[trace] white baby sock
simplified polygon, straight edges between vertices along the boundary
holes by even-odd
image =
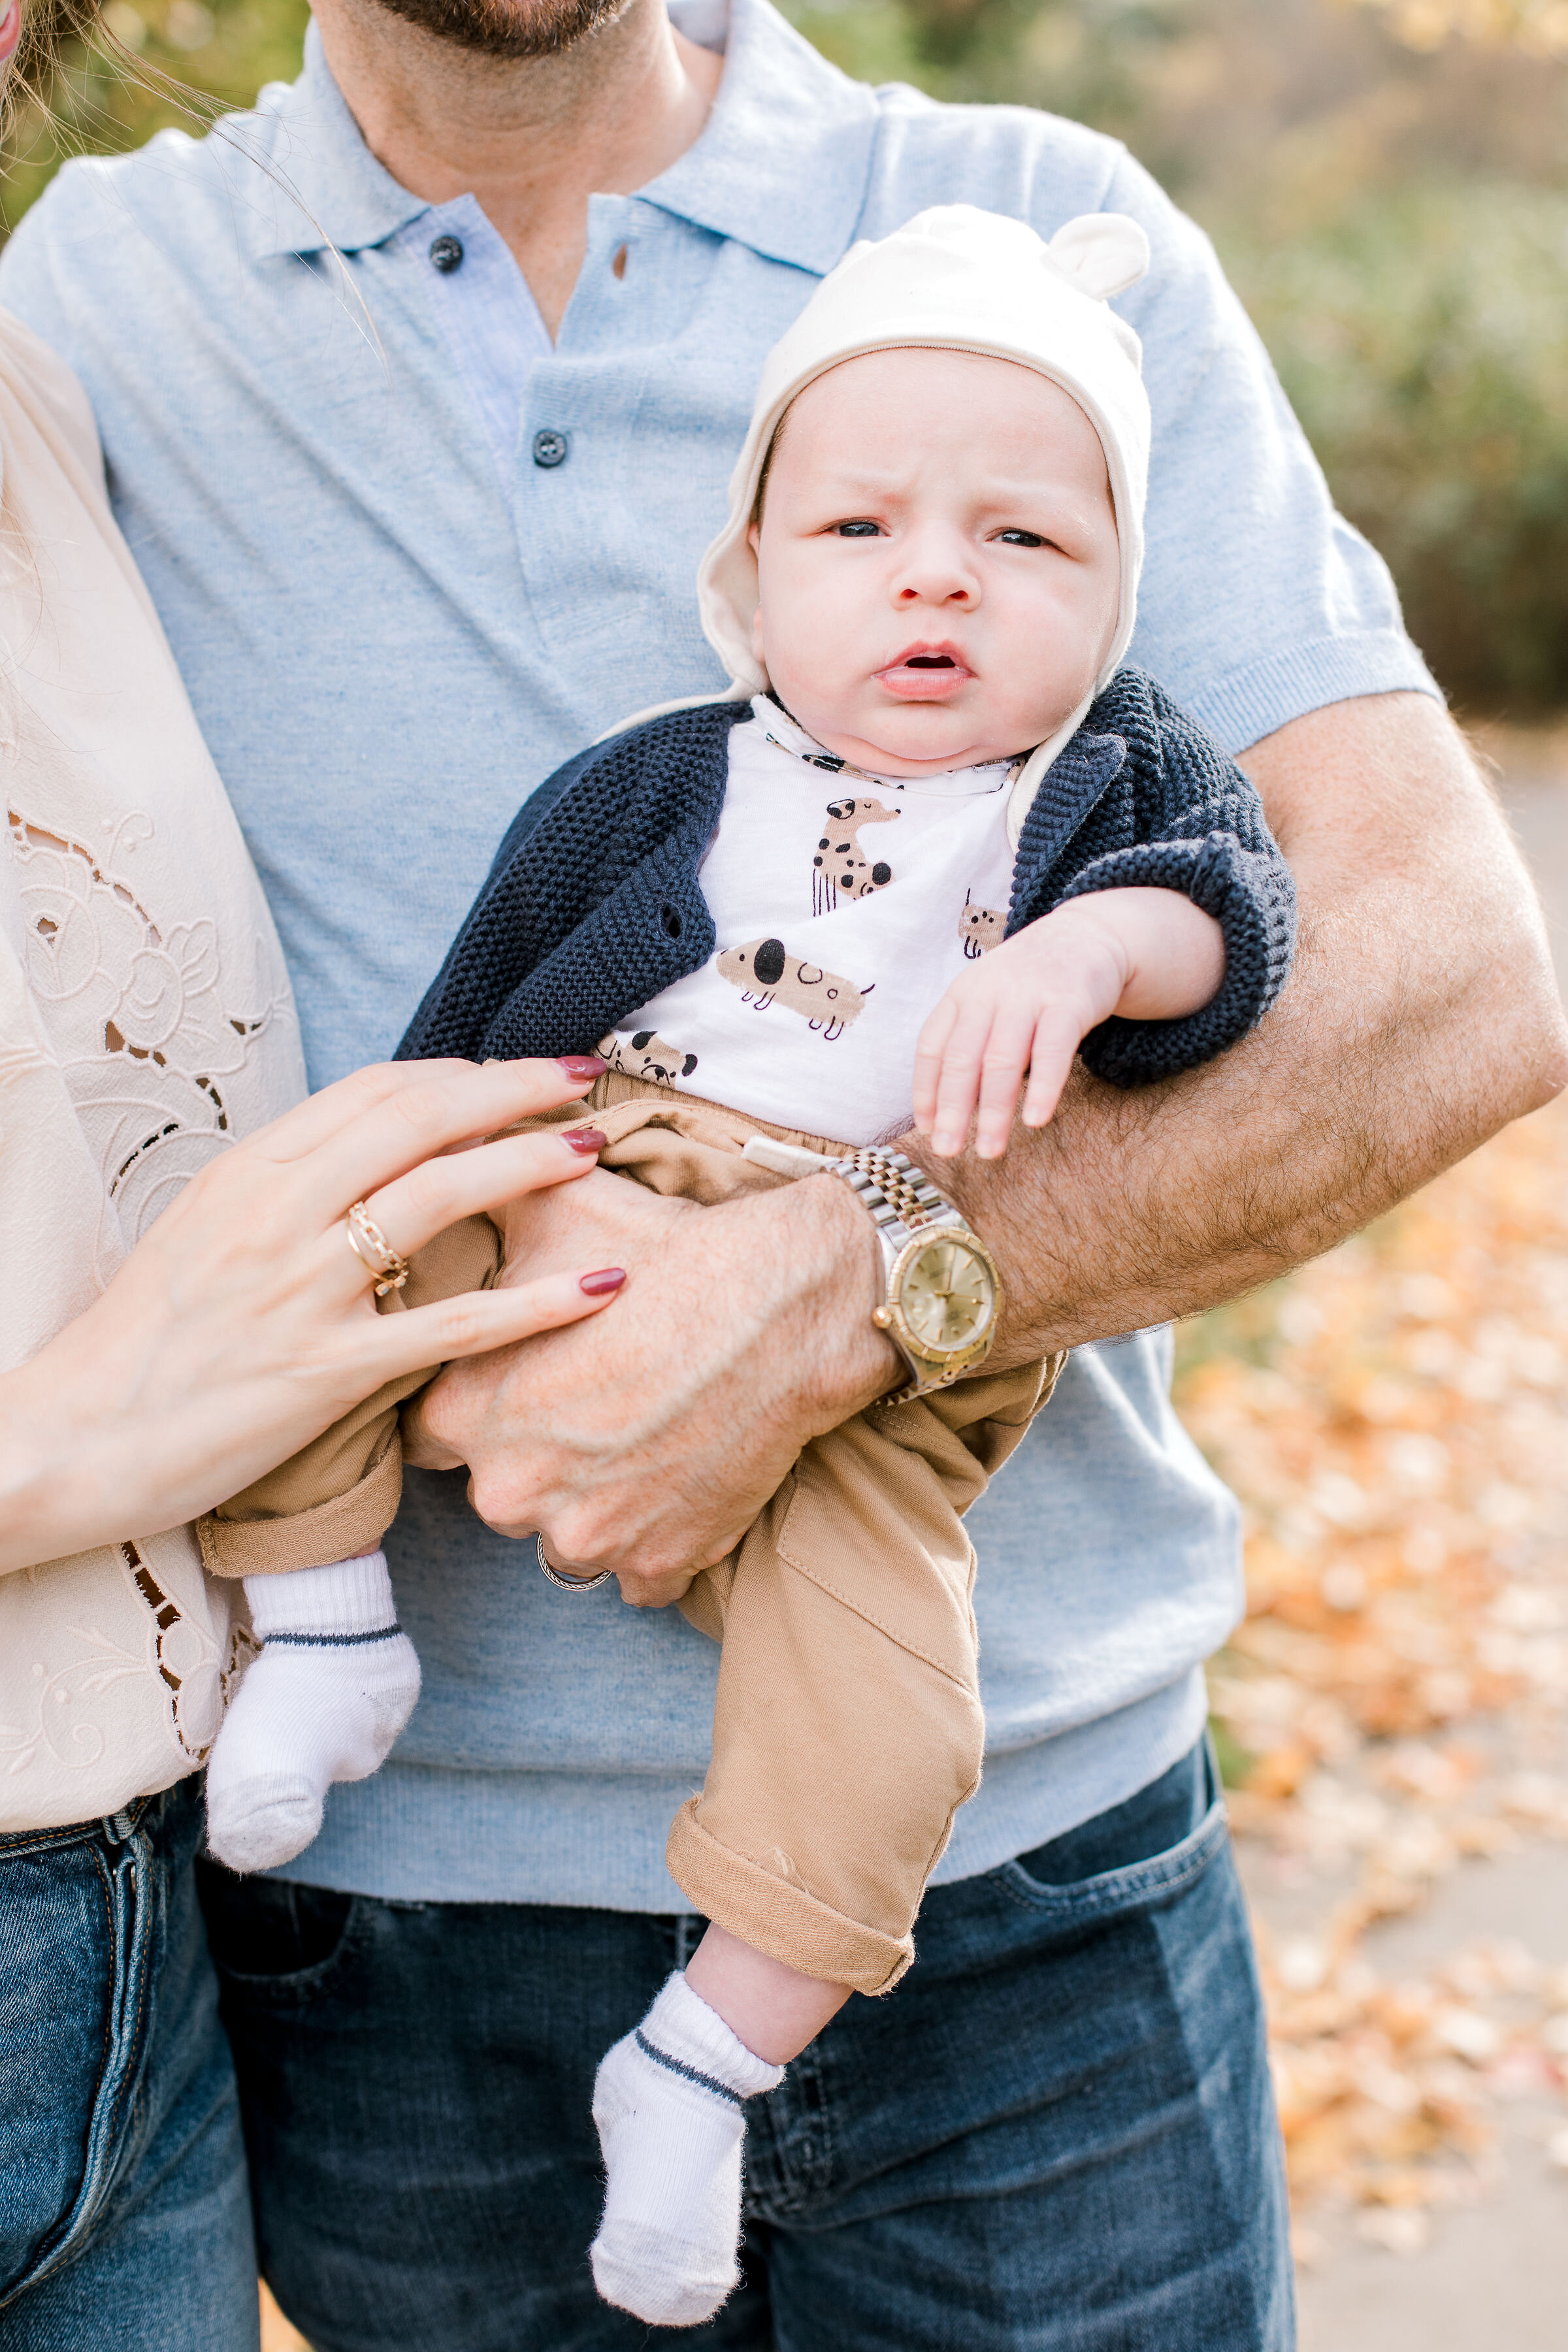
[[[206,1771],[207,1843],[212,1854],[237,1873],[276,1867],[302,1852],[321,1829],[325,1792],[333,1782],[363,1780],[375,1771],[404,1728],[420,1693],[420,1666],[415,1648],[399,1628],[384,1555],[378,1551],[331,1566],[245,1579],[245,1591],[261,1652],[247,1667],[211,1750]]]
[[[670,1977],[640,2026],[611,2048],[596,2072],[593,2112],[608,2175],[604,2218],[590,2253],[595,2284],[604,2299],[652,2325],[690,2327],[712,2316],[738,2282],[744,2098],[776,2086],[785,2071],[756,2057],[678,1972]]]

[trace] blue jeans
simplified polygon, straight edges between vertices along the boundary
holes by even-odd
[[[198,1778],[102,1822],[0,1837],[0,2352],[256,2352],[259,2341],[255,2257],[237,2091],[191,1867],[203,1827]]]
[[[1113,1811],[985,1875],[929,1892],[918,1926],[918,1961],[890,1996],[852,2000],[770,2095],[749,2104],[745,2284],[714,2322],[682,2336],[696,2352],[1289,2352],[1294,2326],[1282,2174],[1251,1947],[1207,1749],[1204,1748]],[[272,1880],[238,1881],[205,1865],[201,1879],[245,2105],[263,2266],[284,2307],[320,2352],[631,2352],[650,2341],[645,2326],[597,2302],[586,2260],[603,2190],[588,2099],[598,2057],[634,2023],[701,1929],[696,1919],[519,1906],[394,1903]]]

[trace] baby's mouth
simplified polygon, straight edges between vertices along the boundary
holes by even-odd
[[[953,646],[920,644],[906,648],[895,660],[875,674],[879,684],[902,700],[933,701],[949,698],[973,676]]]

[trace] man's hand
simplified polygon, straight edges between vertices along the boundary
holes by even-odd
[[[1126,1095],[1076,1071],[1048,1127],[1016,1132],[1005,1161],[927,1161],[942,1190],[956,1196],[1002,1264],[1008,1307],[987,1369],[1205,1309],[1327,1248],[1556,1091],[1568,1077],[1563,1024],[1534,896],[1500,818],[1456,730],[1426,698],[1403,694],[1344,702],[1291,724],[1246,755],[1298,884],[1301,940],[1292,982],[1259,1031],[1205,1069]],[[660,1602],[732,1546],[807,1441],[895,1384],[900,1365],[868,1320],[881,1275],[869,1223],[846,1188],[824,1176],[714,1210],[685,1209],[598,1172],[570,1190],[519,1204],[508,1243],[520,1279],[559,1265],[626,1265],[632,1276],[612,1316],[447,1370],[427,1396],[422,1423],[472,1469],[475,1507],[505,1532],[543,1531],[551,1560],[572,1572],[616,1568],[629,1597]]]
[[[659,1197],[620,1177],[598,1171],[574,1187],[578,1214],[552,1217],[542,1195],[525,1197],[507,1217],[508,1273],[523,1281],[585,1260],[626,1266],[630,1276],[616,1305],[616,1344],[585,1352],[532,1344],[448,1368],[404,1420],[408,1461],[427,1466],[470,1464],[470,1499],[481,1518],[509,1536],[542,1533],[550,1562],[570,1575],[615,1569],[628,1601],[658,1606],[679,1596],[693,1573],[730,1551],[773,1494],[810,1437],[844,1421],[899,1381],[902,1360],[869,1320],[880,1281],[880,1258],[868,1218],[838,1180],[823,1176],[706,1210]]]

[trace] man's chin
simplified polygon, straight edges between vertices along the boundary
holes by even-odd
[[[453,45],[491,58],[519,60],[560,55],[621,16],[630,0],[375,0],[389,14]]]

